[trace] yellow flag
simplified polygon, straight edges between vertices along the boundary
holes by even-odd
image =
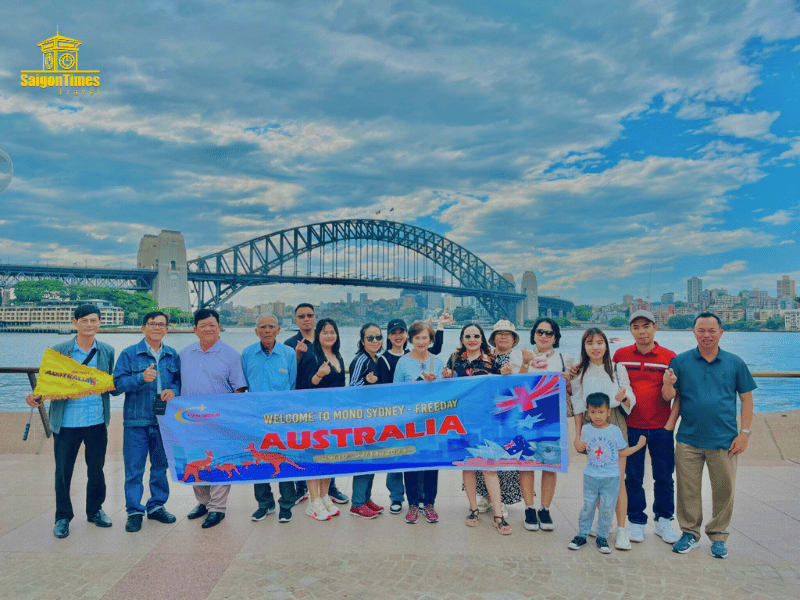
[[[51,349],[46,349],[41,364],[34,394],[41,395],[43,400],[61,400],[84,397],[114,390],[113,376],[97,369],[82,365],[71,358],[63,355]]]

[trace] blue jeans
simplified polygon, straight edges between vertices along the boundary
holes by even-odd
[[[438,470],[432,470],[430,471],[422,471],[404,472],[404,479],[409,506],[417,506],[420,502],[424,505],[434,505],[438,491]]]
[[[367,501],[371,499],[372,486],[374,478],[374,474],[369,474],[367,475],[354,475],[352,482],[353,488],[351,500],[353,507],[358,507],[364,505]]]
[[[672,519],[675,508],[675,498],[673,476],[675,466],[674,443],[674,432],[663,429],[641,429],[628,426],[628,440],[630,446],[635,446],[642,435],[646,438],[651,460],[654,485],[654,494],[653,513],[656,521],[660,518]],[[628,517],[631,523],[644,525],[648,522],[645,512],[647,505],[643,484],[645,465],[645,452],[641,451],[633,454],[627,458],[625,477],[625,485],[628,497]]]
[[[393,502],[403,502],[405,495],[405,489],[403,481],[403,473],[387,473],[386,481],[386,485],[389,492],[390,500]]]
[[[608,537],[618,497],[620,482],[620,477],[594,477],[584,474],[584,505],[580,512],[579,519],[579,535],[588,536],[593,522],[598,498],[600,502],[598,514],[598,537]]]
[[[275,508],[275,502],[270,483],[256,483],[254,486],[254,495],[259,507],[263,509]],[[295,493],[295,483],[292,481],[278,481],[280,496],[279,504],[281,508],[291,510],[295,503],[296,498]]]
[[[139,514],[150,513],[159,507],[163,507],[169,497],[169,487],[167,474],[168,464],[158,426],[148,426],[146,427],[124,427],[123,448],[123,454],[125,473],[125,482],[124,486],[127,514]],[[141,504],[144,489],[143,484],[143,477],[147,460],[148,453],[150,457],[150,478],[149,482],[150,494],[146,507]]]

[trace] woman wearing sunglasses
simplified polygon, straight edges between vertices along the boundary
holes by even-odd
[[[372,385],[378,383],[378,354],[382,348],[383,337],[381,331],[380,326],[374,323],[367,323],[361,327],[357,353],[349,367],[350,377],[349,386],[357,386]],[[373,502],[371,496],[374,474],[353,475],[353,485],[352,502],[350,511],[351,515],[367,519],[373,519],[383,512],[384,508]]]
[[[455,375],[459,377],[499,374],[500,370],[491,351],[482,328],[476,322],[464,326],[461,331],[460,340],[460,345],[450,357],[444,372],[445,377],[451,377]],[[482,470],[484,478],[494,512],[494,528],[502,535],[511,535],[511,527],[502,515],[502,507],[500,483],[497,472]],[[479,510],[477,502],[477,478],[476,471],[463,470],[462,475],[465,489],[469,502],[470,511],[465,522],[466,526],[475,527],[479,522]]]
[[[523,365],[519,373],[560,372],[566,380],[567,396],[567,416],[572,418],[571,391],[571,377],[570,372],[576,361],[569,355],[557,351],[561,337],[560,327],[552,318],[540,317],[535,321],[531,331],[530,341],[534,346],[533,351],[522,349]],[[557,474],[549,471],[541,471],[541,508],[537,511],[534,505],[535,471],[520,471],[520,483],[524,501],[526,506],[524,528],[530,531],[544,530],[552,531],[554,526],[549,509],[554,496]]]

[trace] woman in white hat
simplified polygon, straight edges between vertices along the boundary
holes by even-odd
[[[500,374],[511,374],[518,373],[523,361],[522,354],[516,347],[520,339],[516,331],[514,324],[507,320],[500,320],[493,326],[493,330],[488,339],[489,344],[493,347],[493,353],[496,365],[500,368]],[[520,475],[518,471],[498,471],[503,509],[503,518],[507,517],[506,506],[519,502],[522,498],[520,487]],[[482,472],[478,470],[476,487],[478,498],[478,508],[481,513],[486,512],[491,506],[489,495]]]

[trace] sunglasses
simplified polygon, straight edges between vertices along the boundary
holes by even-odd
[[[367,336],[363,339],[368,342],[378,341],[382,341],[384,337],[380,334],[378,335],[371,336]]]
[[[481,335],[479,334],[469,335],[471,334],[467,334],[462,337],[467,340],[474,339],[479,340],[481,339]]]
[[[550,337],[554,337],[556,333],[552,330],[548,330],[538,329],[535,331],[536,335]]]

